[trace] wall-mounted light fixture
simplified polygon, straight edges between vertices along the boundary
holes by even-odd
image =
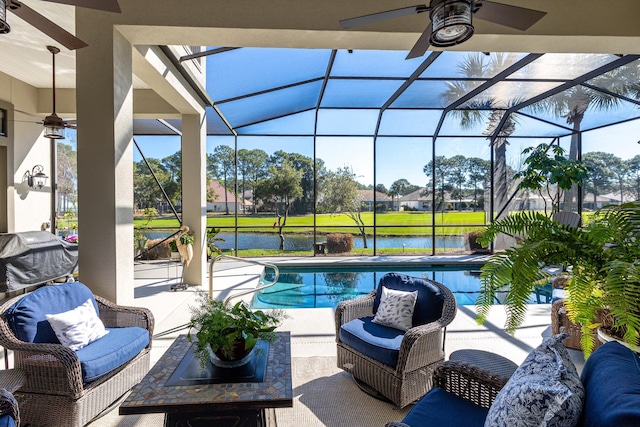
[[[40,190],[46,185],[46,181],[48,177],[43,171],[44,169],[42,165],[35,165],[31,171],[26,171],[24,175],[27,181],[28,186],[31,188]]]
[[[7,110],[0,108],[0,136],[7,136]]]

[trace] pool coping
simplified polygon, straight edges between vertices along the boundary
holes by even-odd
[[[272,263],[279,267],[311,267],[320,265],[345,266],[391,266],[396,267],[400,266],[425,267],[452,266],[459,265],[466,268],[473,267],[480,267],[486,263],[489,257],[487,254],[473,254],[469,255],[427,256],[364,256],[359,257],[347,256],[343,257],[339,256],[290,257],[264,257],[250,258],[254,260]]]

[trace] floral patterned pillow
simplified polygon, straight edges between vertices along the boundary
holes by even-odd
[[[406,331],[412,327],[412,321],[414,309],[418,294],[418,291],[409,292],[390,289],[383,286],[382,288],[381,301],[377,311],[372,321],[373,323],[401,330]]]
[[[550,426],[567,427],[576,426],[580,417],[585,397],[585,392],[576,369],[562,341],[570,335],[558,334],[548,339],[530,353],[499,393],[491,406],[485,422],[485,427],[507,426],[511,427]]]

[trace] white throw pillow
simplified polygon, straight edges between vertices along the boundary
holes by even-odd
[[[54,314],[46,314],[46,317],[61,344],[75,351],[102,337],[108,333],[101,320],[97,315],[95,308],[90,298],[85,303],[71,310],[62,313]]]
[[[380,304],[372,322],[381,325],[390,327],[404,331],[406,331],[412,327],[412,320],[414,309],[418,294],[418,291],[408,292],[390,289],[383,286],[382,291]]]

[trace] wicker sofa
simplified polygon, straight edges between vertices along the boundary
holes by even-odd
[[[364,390],[370,389],[400,407],[410,404],[425,394],[431,387],[431,375],[436,365],[444,360],[444,342],[446,326],[454,319],[457,309],[455,297],[447,287],[437,282],[396,273],[387,273],[380,279],[378,288],[365,296],[340,303],[336,310],[335,317],[337,349],[337,366],[352,374],[355,380],[360,382]],[[381,304],[381,291],[383,287],[400,291],[419,291],[410,328],[405,332],[377,324],[372,320]]]
[[[69,282],[63,284],[43,286],[32,292],[9,299],[0,308],[0,346],[13,351],[15,367],[23,370],[27,376],[26,381],[15,395],[18,402],[23,423],[33,426],[84,426],[139,382],[148,371],[150,362],[151,338],[153,334],[154,318],[148,309],[120,306],[93,295],[89,288],[78,282]],[[45,315],[67,312],[91,300],[108,334],[76,351],[61,345]]]
[[[437,367],[434,373],[434,388],[416,404],[401,422],[388,422],[385,427],[412,427],[429,426],[450,427],[457,426],[471,427],[489,425],[544,425],[616,427],[640,426],[640,359],[638,355],[617,342],[611,342],[603,345],[591,355],[585,364],[578,382],[582,384],[583,392],[572,393],[579,396],[577,413],[571,422],[556,419],[566,415],[567,407],[553,408],[553,404],[567,396],[564,392],[550,400],[552,409],[536,406],[542,400],[536,395],[519,407],[520,413],[516,412],[524,422],[516,424],[513,417],[504,423],[496,423],[493,419],[489,420],[490,408],[501,390],[512,383],[505,378],[463,363],[448,361]],[[527,395],[513,392],[512,396],[526,401]],[[536,423],[536,418],[546,416],[547,424]],[[556,371],[550,375],[559,379]],[[519,373],[517,369],[512,379]],[[515,408],[518,403],[512,403]]]

